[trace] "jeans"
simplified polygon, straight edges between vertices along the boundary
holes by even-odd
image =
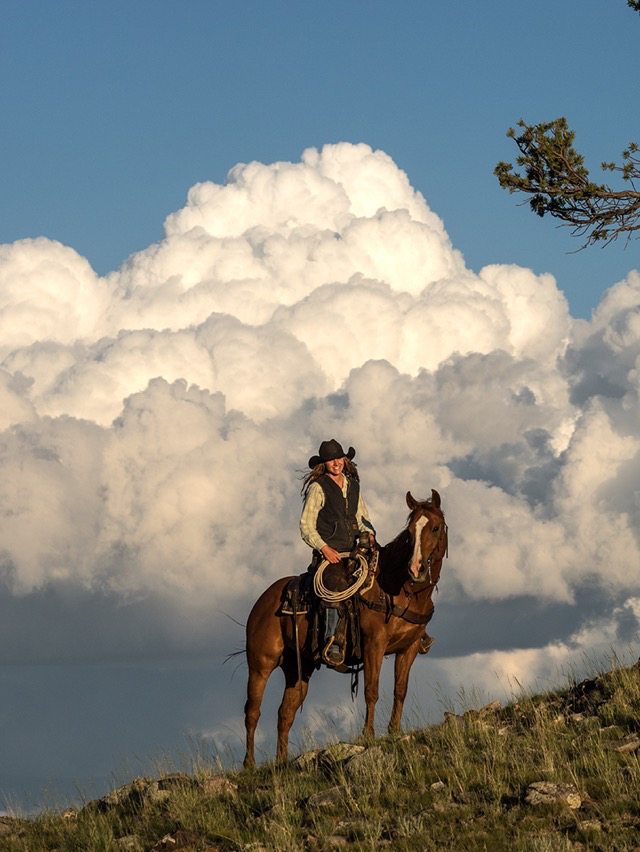
[[[331,636],[336,634],[335,633],[340,614],[338,608],[328,607],[325,610],[325,641],[328,641]]]

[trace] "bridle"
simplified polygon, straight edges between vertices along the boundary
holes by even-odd
[[[393,616],[403,619],[409,623],[425,625],[431,618],[434,608],[433,603],[428,612],[423,613],[409,609],[413,600],[423,592],[430,590],[437,589],[437,581],[433,580],[432,569],[434,558],[442,544],[443,535],[448,535],[448,528],[442,516],[440,532],[438,539],[426,561],[421,558],[420,562],[422,569],[417,578],[412,576],[410,570],[411,559],[407,568],[409,576],[403,583],[402,588],[406,597],[406,604],[402,606],[394,603],[394,597],[380,588],[379,600],[370,600],[364,597],[360,597],[360,602],[369,609],[386,613],[386,622]],[[443,558],[448,556],[448,537],[447,542]],[[414,585],[421,585],[420,589],[414,590]],[[411,587],[407,588],[408,581]]]
[[[408,567],[409,579],[412,587],[417,584],[428,583],[425,588],[434,587],[438,584],[432,580],[432,567],[434,556],[440,549],[444,535],[447,535],[447,542],[443,558],[448,558],[448,527],[443,517],[441,521],[438,538],[426,560],[426,566],[424,558],[421,555],[420,563],[421,569],[417,577],[412,576]],[[418,594],[411,591],[411,595]]]
[[[417,577],[412,576],[409,564],[408,570],[409,578],[412,586],[418,584],[424,583],[428,581],[429,586],[435,586],[431,572],[433,564],[434,557],[440,550],[442,546],[442,537],[447,535],[447,543],[443,558],[448,557],[449,553],[449,547],[448,528],[443,515],[441,519],[438,538],[433,546],[429,555],[425,560],[421,553],[420,558],[420,570]],[[414,532],[414,536],[422,532],[418,533]],[[414,547],[417,545],[414,539]]]

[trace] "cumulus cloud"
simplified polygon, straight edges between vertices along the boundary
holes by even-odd
[[[430,678],[440,678],[445,692],[453,693],[462,687],[471,696],[473,687],[481,694],[493,697],[498,694],[506,702],[525,694],[531,694],[566,687],[568,679],[589,677],[602,667],[602,663],[629,665],[638,660],[632,650],[640,637],[640,600],[632,596],[602,616],[589,619],[580,628],[565,639],[551,641],[541,647],[512,649],[470,654],[454,661],[445,659],[434,661]]]
[[[423,496],[440,489],[451,530],[451,550],[440,591],[445,601],[496,601],[525,596],[537,601],[571,604],[582,587],[600,586],[614,608],[624,596],[638,595],[640,444],[638,405],[640,342],[640,273],[633,271],[606,293],[591,323],[573,320],[554,278],[511,265],[492,265],[474,273],[451,243],[441,221],[389,156],[368,146],[343,143],[305,151],[299,163],[236,165],[223,185],[204,182],[190,189],[185,207],[167,218],[164,238],[101,279],[74,250],[42,237],[0,247],[0,566],[4,595],[30,595],[63,584],[126,601],[169,600],[196,624],[216,599],[243,621],[253,597],[271,578],[304,569],[308,554],[298,537],[299,471],[322,439],[333,436],[357,448],[367,501],[383,542],[395,535],[405,521],[404,491]]]
[[[515,684],[534,689],[558,683],[558,670],[637,642],[640,616],[640,272],[633,271],[606,292],[590,323],[573,319],[554,278],[512,265],[491,265],[473,272],[451,243],[441,221],[390,157],[365,145],[338,144],[305,151],[299,163],[239,164],[221,186],[208,181],[190,189],[184,208],[167,217],[164,238],[102,278],[71,248],[43,237],[0,246],[0,663],[9,683],[12,766],[22,766],[23,752],[14,743],[44,741],[35,751],[49,774],[59,772],[59,756],[48,748],[49,702],[35,731],[22,726],[43,693],[54,697],[59,717],[75,718],[58,674],[89,701],[81,713],[87,742],[101,742],[104,769],[123,746],[122,730],[91,730],[105,717],[106,695],[128,696],[134,683],[141,698],[127,716],[132,725],[130,752],[139,753],[148,731],[149,687],[164,707],[161,666],[167,665],[178,696],[163,720],[162,742],[187,727],[223,746],[228,733],[239,751],[243,678],[214,666],[243,643],[242,625],[255,598],[275,578],[305,570],[310,553],[299,537],[300,471],[325,437],[355,446],[367,502],[381,542],[391,539],[405,524],[407,489],[420,498],[440,490],[451,535],[431,629],[439,637],[432,653],[414,665],[406,717],[419,705],[416,721],[441,719],[442,705],[464,685],[503,699]],[[319,671],[294,736],[356,732],[362,721],[346,697],[344,679]],[[280,687],[274,680],[267,692],[262,736],[270,754]],[[386,724],[384,696],[392,695],[391,665],[384,666],[379,726]],[[79,720],[60,741],[77,750]]]
[[[110,284],[96,276],[89,263],[72,249],[54,241],[38,238],[0,246],[0,352],[4,355],[39,341],[53,341],[68,344],[81,340],[93,339],[103,333],[113,295]]]

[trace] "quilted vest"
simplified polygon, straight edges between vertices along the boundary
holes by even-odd
[[[325,473],[316,480],[323,490],[325,500],[323,508],[319,512],[316,526],[318,533],[325,542],[339,552],[351,551],[358,535],[358,525],[356,516],[359,496],[359,481],[348,477],[347,497],[345,501],[341,488]]]

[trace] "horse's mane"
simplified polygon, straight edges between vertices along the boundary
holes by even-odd
[[[381,548],[391,561],[395,562],[397,559],[401,559],[403,555],[411,546],[411,537],[408,528],[405,528],[392,540],[386,544]]]

